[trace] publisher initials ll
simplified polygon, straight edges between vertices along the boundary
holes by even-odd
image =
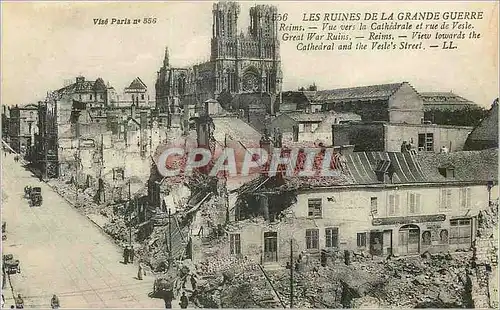
[[[453,41],[444,41],[443,44],[442,49],[455,49],[458,47],[453,45]]]

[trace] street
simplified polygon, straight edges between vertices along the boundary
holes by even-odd
[[[138,270],[137,263],[128,265],[122,263],[122,250],[115,244],[103,232],[57,194],[46,184],[33,177],[31,172],[25,170],[20,163],[14,163],[14,155],[8,153],[5,158],[2,151],[2,211],[3,219],[6,223],[7,239],[3,243],[2,254],[10,253],[20,260],[21,274],[10,275],[12,292],[8,280],[4,292],[7,307],[14,304],[13,297],[22,294],[26,308],[48,308],[53,294],[58,295],[62,308],[164,308],[164,302],[160,299],[152,299],[148,297],[153,287],[154,276],[147,274],[142,281],[136,279]],[[23,198],[25,185],[38,186],[42,188],[43,203],[41,207],[29,207],[28,200]]]

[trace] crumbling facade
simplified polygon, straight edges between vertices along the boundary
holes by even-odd
[[[443,253],[470,249],[476,237],[479,212],[488,209],[490,201],[494,199],[497,179],[493,173],[483,175],[473,173],[477,165],[488,166],[493,172],[497,166],[494,153],[477,152],[468,154],[467,160],[477,162],[473,167],[460,153],[450,154],[421,154],[418,158],[408,153],[361,153],[346,154],[344,165],[338,166],[340,177],[328,177],[322,180],[314,179],[260,177],[243,186],[235,192],[228,209],[216,199],[195,208],[198,219],[196,233],[192,237],[193,259],[200,261],[219,255],[245,258],[262,264],[281,265],[290,260],[290,244],[293,245],[294,260],[299,257],[319,258],[322,252],[337,253],[346,250],[364,255],[385,257],[432,253]]]

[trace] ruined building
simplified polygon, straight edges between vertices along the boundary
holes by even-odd
[[[222,93],[234,95],[243,94],[250,94],[274,98],[281,90],[281,66],[276,18],[277,8],[269,5],[258,5],[250,8],[250,25],[246,34],[242,31],[238,33],[237,24],[240,8],[238,3],[229,2],[214,3],[213,10],[213,34],[211,42],[211,54],[210,61],[187,68],[179,68],[171,65],[169,59],[169,51],[166,47],[163,65],[158,72],[156,84],[156,107],[174,117],[169,118],[169,126],[180,118],[180,106],[200,104],[210,99],[218,99]]]

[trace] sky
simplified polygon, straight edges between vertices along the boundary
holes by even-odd
[[[1,98],[3,104],[9,105],[33,103],[44,98],[48,91],[59,89],[80,74],[91,80],[101,77],[120,92],[136,77],[140,77],[146,84],[153,97],[156,74],[162,64],[165,48],[169,47],[171,65],[181,67],[208,60],[210,53],[210,41],[212,33],[212,2],[81,2],[77,3],[61,2],[2,2],[2,52],[1,75],[2,81]],[[451,91],[487,108],[498,95],[498,3],[493,1],[487,2],[364,2],[273,2],[281,13],[288,13],[288,23],[300,25],[303,13],[362,12],[471,11],[484,11],[484,20],[474,22],[475,30],[483,36],[476,41],[462,40],[458,49],[452,51],[432,50],[410,52],[394,51],[318,51],[310,52],[298,51],[294,42],[281,42],[281,55],[283,75],[283,90],[295,90],[299,87],[315,83],[319,90],[408,81],[418,92],[435,91]],[[142,18],[146,17],[157,18],[156,24],[94,26],[94,18]],[[258,1],[240,2],[241,10],[239,20],[240,29],[247,29],[249,22],[248,11]]]

